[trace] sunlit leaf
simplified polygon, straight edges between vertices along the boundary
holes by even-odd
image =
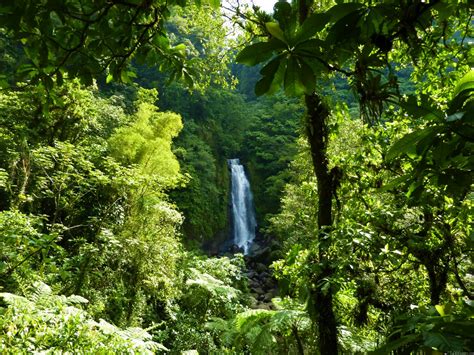
[[[442,305],[435,305],[435,307],[438,312],[441,316],[445,316],[446,315],[444,310],[444,306]]]
[[[274,22],[268,22],[265,24],[266,28],[271,35],[276,38],[283,42],[285,42],[287,41],[283,32],[278,23]]]
[[[301,77],[302,77],[301,69],[298,62],[296,58],[288,58],[287,68],[286,69],[284,79],[284,88],[286,93],[291,96],[299,96],[305,93],[305,86],[302,81]]]
[[[464,343],[462,338],[450,334],[434,333],[427,333],[424,340],[424,345],[442,351],[453,352],[460,351],[464,351]]]
[[[236,60],[239,63],[247,65],[252,66],[270,59],[273,54],[273,51],[277,49],[284,48],[284,43],[275,39],[268,42],[261,42],[253,44],[245,48],[237,55]]]
[[[309,16],[304,22],[303,24],[298,30],[295,37],[295,42],[299,42],[304,41],[312,37],[326,26],[330,19],[330,17],[323,13],[314,13]]]
[[[416,152],[416,146],[419,141],[428,136],[436,134],[440,129],[436,127],[429,127],[424,129],[415,131],[406,135],[392,145],[386,156],[386,160],[389,161],[402,154],[411,154]]]
[[[471,70],[459,80],[454,90],[453,95],[455,98],[460,93],[465,90],[474,90],[474,70]]]

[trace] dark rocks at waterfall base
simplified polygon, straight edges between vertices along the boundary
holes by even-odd
[[[256,301],[252,304],[252,308],[270,309],[274,309],[274,306],[271,301],[274,297],[278,296],[277,281],[273,277],[269,268],[265,265],[256,261],[249,257],[247,260],[247,266],[248,270],[247,274],[248,280],[248,285],[251,295]]]
[[[280,251],[282,246],[272,237],[261,233],[257,227],[255,230],[255,236],[248,248],[246,256],[244,248],[236,245],[233,233],[229,233],[228,237],[211,243],[207,243],[204,248],[209,255],[233,257],[236,254],[244,254],[244,258],[247,269],[246,275],[248,279],[248,288],[252,297],[251,308],[265,309],[270,310],[275,308],[271,300],[278,296],[278,285],[277,280],[272,276],[272,271],[269,267],[272,262],[282,257]]]
[[[243,248],[238,246],[238,245],[233,244],[230,248],[229,252],[232,254],[240,254],[238,253],[242,254],[244,253],[244,249]]]
[[[248,285],[252,296],[255,300],[254,304],[252,304],[252,308],[272,310],[276,308],[271,301],[271,299],[278,296],[278,285],[277,280],[272,276],[272,271],[269,267],[271,263],[279,258],[279,251],[280,247],[276,241],[269,237],[266,237],[259,233],[257,233],[255,241],[250,248],[249,255],[245,256],[245,260],[247,268]]]

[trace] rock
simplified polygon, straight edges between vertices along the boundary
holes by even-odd
[[[242,253],[242,254],[244,253],[244,249],[234,244],[230,248],[230,252],[233,254]]]
[[[257,275],[257,273],[255,271],[251,270],[250,269],[247,273],[247,277],[250,279],[252,279],[256,277]]]
[[[268,247],[262,247],[264,248],[257,249],[252,255],[252,257],[259,260],[266,261],[270,255],[271,253],[271,249]]]
[[[250,288],[254,289],[260,287],[260,282],[257,281],[253,279],[249,279],[248,284]]]
[[[266,278],[263,283],[263,287],[266,289],[272,289],[276,288],[277,285],[275,280],[272,278]]]
[[[259,295],[264,295],[265,293],[265,292],[262,288],[258,287],[254,289],[254,292]]]
[[[269,310],[273,310],[274,309],[272,304],[266,303],[261,303],[257,305],[257,309]]]
[[[274,296],[272,292],[267,292],[264,296],[263,301],[266,302],[271,302],[271,301]]]
[[[262,249],[260,245],[258,243],[254,242],[253,242],[250,248],[249,253],[252,257]]]
[[[252,308],[257,308],[257,307],[259,303],[256,298],[252,296],[251,298],[250,296],[249,303],[249,307]]]
[[[267,269],[268,269],[266,265],[261,263],[257,263],[255,266],[255,271],[259,273],[262,273],[267,271]]]

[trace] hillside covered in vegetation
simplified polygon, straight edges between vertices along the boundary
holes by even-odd
[[[474,352],[473,180],[474,114],[474,8],[470,1],[320,1],[310,0],[276,1],[272,14],[240,1],[198,0],[7,0],[0,5],[0,346],[1,354],[36,353],[135,354],[390,354]],[[245,245],[235,237],[245,224]],[[243,189],[235,186],[236,164]]]

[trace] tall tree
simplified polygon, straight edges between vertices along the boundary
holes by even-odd
[[[28,79],[32,84],[40,83],[50,90],[55,82],[62,83],[65,73],[72,77],[79,77],[86,85],[104,72],[108,74],[108,79],[129,82],[133,74],[127,66],[132,59],[172,71],[174,76],[192,83],[192,74],[191,63],[187,61],[186,45],[173,43],[167,32],[166,24],[175,6],[186,6],[186,1],[137,0],[125,1],[116,0],[84,1],[75,0],[59,1],[7,1],[2,3],[0,14],[1,35],[17,41],[30,61],[21,65],[16,68],[17,79]],[[191,2],[200,5],[209,5],[214,8],[219,8],[219,0],[199,1]]]
[[[338,167],[330,168],[327,153],[329,133],[328,123],[330,112],[321,95],[322,91],[318,84],[326,74],[338,72],[348,77],[360,105],[361,116],[366,123],[373,125],[381,121],[385,105],[389,101],[398,105],[409,114],[413,113],[408,107],[407,100],[400,96],[397,75],[391,64],[394,60],[417,65],[422,53],[432,51],[431,55],[438,53],[436,49],[441,41],[447,42],[457,28],[462,29],[465,39],[469,30],[461,27],[471,21],[469,6],[449,1],[435,1],[427,3],[418,1],[402,2],[389,1],[379,2],[360,2],[340,3],[328,9],[312,1],[300,0],[290,4],[282,0],[275,5],[274,22],[266,22],[263,29],[269,40],[253,44],[241,51],[237,58],[241,63],[251,65],[266,63],[260,72],[262,77],[255,87],[257,95],[275,91],[282,85],[288,95],[304,96],[306,111],[305,127],[318,188],[318,228],[317,255],[309,261],[313,268],[309,282],[313,285],[311,291],[310,304],[315,306],[315,318],[319,331],[319,347],[322,354],[337,353],[337,336],[336,321],[332,307],[331,277],[337,261],[330,258],[328,252],[334,241],[331,232],[333,221],[333,199],[342,173]],[[461,54],[465,51],[463,39],[458,47]],[[434,63],[432,68],[447,69]]]

